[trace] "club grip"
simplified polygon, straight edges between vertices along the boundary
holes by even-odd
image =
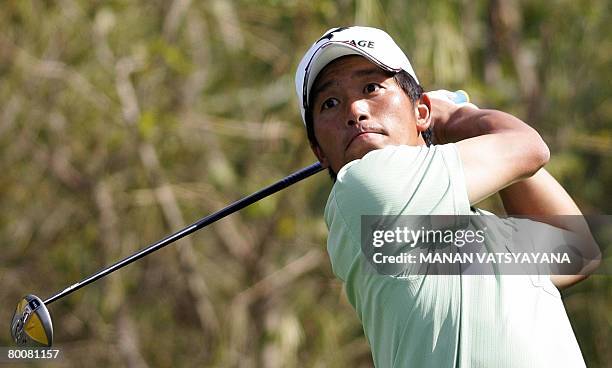
[[[471,101],[467,92],[463,90],[458,90],[451,93],[454,95],[451,98],[453,102],[457,104],[464,103],[468,103]]]

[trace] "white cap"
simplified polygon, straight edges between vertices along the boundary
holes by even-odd
[[[407,57],[399,47],[387,33],[379,29],[368,27],[353,26],[329,29],[318,41],[316,41],[306,53],[299,64],[296,74],[295,81],[302,119],[305,125],[305,112],[309,102],[308,100],[311,88],[318,74],[328,64],[339,57],[350,55],[361,55],[384,70],[391,72],[407,71],[418,83],[416,75]]]

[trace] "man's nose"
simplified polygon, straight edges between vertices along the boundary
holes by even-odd
[[[370,117],[369,113],[369,109],[367,101],[363,99],[354,99],[348,106],[347,125],[351,126],[352,125],[356,125],[365,121],[369,119]]]

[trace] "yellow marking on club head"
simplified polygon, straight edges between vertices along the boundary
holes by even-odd
[[[46,332],[38,315],[35,313],[30,316],[30,317],[24,329],[28,336],[32,339],[42,344],[47,345],[49,344],[48,335],[47,337]]]

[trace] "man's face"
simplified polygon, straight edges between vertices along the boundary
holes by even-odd
[[[406,94],[390,75],[362,56],[352,55],[337,59],[323,69],[312,88],[313,128],[319,146],[312,146],[313,150],[323,165],[331,167],[336,174],[347,162],[361,158],[368,152],[390,145],[414,145],[425,144],[418,132],[425,130],[429,123],[429,105],[412,103]]]

